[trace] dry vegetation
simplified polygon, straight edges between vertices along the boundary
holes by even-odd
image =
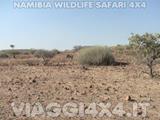
[[[131,106],[134,102],[129,100],[131,99],[135,102],[145,102],[150,103],[150,107],[148,109],[148,113],[145,118],[141,117],[141,113],[137,118],[128,117],[125,115],[121,117],[115,115],[110,118],[106,117],[101,118],[88,116],[81,118],[76,117],[72,118],[62,116],[54,119],[59,120],[80,120],[84,119],[89,120],[143,120],[159,120],[160,104],[160,79],[158,75],[153,79],[150,78],[147,72],[149,72],[143,64],[138,63],[134,56],[136,53],[127,46],[119,46],[111,48],[117,64],[109,66],[83,66],[78,64],[76,60],[79,53],[78,51],[59,52],[50,58],[44,66],[44,59],[40,57],[37,58],[34,54],[36,50],[23,50],[23,54],[16,51],[15,58],[11,58],[13,53],[6,51],[2,51],[0,54],[1,58],[0,59],[0,120],[51,120],[54,118],[44,118],[41,116],[33,118],[27,118],[24,114],[20,117],[16,117],[13,112],[11,107],[11,103],[14,102],[18,103],[23,102],[27,102],[31,103],[40,102],[44,105],[51,102],[57,102],[63,104],[67,102],[82,102],[86,103],[97,102],[105,102],[103,103],[112,102],[114,106],[119,102],[123,102],[127,106]],[[155,67],[156,73],[160,75],[160,66],[158,63]],[[126,107],[126,111],[131,111],[130,107]]]

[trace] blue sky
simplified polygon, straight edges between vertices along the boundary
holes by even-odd
[[[106,45],[127,44],[130,33],[139,33],[141,34],[147,32],[156,33],[160,33],[160,0],[145,0],[147,3],[147,8],[143,9],[78,9],[80,10],[71,9],[73,10],[63,9],[14,9],[12,0],[1,0],[0,3],[0,49],[9,49],[9,44],[15,44],[16,48],[31,49],[29,48],[48,49],[52,49],[56,48],[62,50],[66,49],[70,49],[76,45]]]

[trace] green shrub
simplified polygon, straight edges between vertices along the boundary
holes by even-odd
[[[78,61],[80,64],[95,65],[113,65],[115,62],[114,56],[112,55],[111,51],[108,47],[96,46],[94,47],[92,47],[81,49],[79,53]]]

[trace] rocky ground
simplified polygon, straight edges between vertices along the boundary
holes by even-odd
[[[152,79],[144,72],[145,68],[141,65],[132,64],[117,66],[101,66],[97,67],[93,66],[88,66],[86,67],[70,63],[72,64],[67,64],[48,66],[38,66],[16,65],[8,65],[0,66],[0,120],[50,120],[54,119],[59,120],[107,120],[160,120],[160,78],[156,77],[157,78]],[[85,110],[88,109],[89,103],[110,103],[113,105],[108,109],[112,114],[111,118],[105,114],[103,117],[97,116],[93,117],[90,115],[86,115],[83,117],[76,116],[74,117],[68,117],[62,114],[58,117],[54,118],[48,116],[38,115],[34,117],[27,117],[25,113],[23,113],[17,117],[13,111],[11,105],[13,102],[17,105],[20,105],[21,102],[31,104],[31,112],[36,103],[41,103],[44,108],[50,103],[56,102],[63,106],[65,104],[69,102],[79,103],[81,102],[85,103]],[[137,111],[137,117],[133,116],[133,103],[148,103],[151,105],[147,109],[147,115],[143,117],[143,113],[140,107]],[[127,112],[122,115],[113,114],[112,112],[115,107],[120,101],[125,105],[123,109]],[[160,73],[160,66],[156,66],[155,70]],[[101,112],[101,108],[98,108],[98,111]],[[130,115],[126,113],[131,113]]]

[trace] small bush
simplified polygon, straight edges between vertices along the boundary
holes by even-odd
[[[20,51],[22,55],[33,55],[34,54],[36,50],[32,49],[21,49],[23,50],[18,50]]]
[[[40,58],[51,58],[56,54],[54,52],[45,50],[37,50],[34,54],[35,57]]]
[[[5,50],[3,51],[11,55],[13,54],[17,55],[21,54],[21,51],[19,50]]]
[[[96,46],[94,47],[85,48],[81,50],[80,49],[78,60],[80,64],[95,65],[113,65],[115,62],[114,56],[112,54],[109,48],[108,47]]]
[[[74,46],[73,49],[75,52],[76,52],[82,49],[92,47],[94,46],[86,46],[76,45],[78,46]]]
[[[78,46],[74,46],[73,49],[74,51],[78,51],[82,49],[83,47],[84,46],[76,45]]]
[[[8,58],[10,56],[8,54],[4,52],[0,52],[0,58]]]
[[[51,52],[56,55],[56,54],[60,54],[60,51],[56,49],[53,49]]]
[[[57,53],[57,51],[53,50],[54,51],[41,50],[37,50],[34,54],[35,57],[39,58],[43,58],[43,63],[44,61],[43,65],[47,65],[51,58],[55,56]]]
[[[2,50],[1,52],[5,54],[9,57],[11,57],[15,58],[17,56],[15,55],[20,55],[22,53],[18,50]]]

